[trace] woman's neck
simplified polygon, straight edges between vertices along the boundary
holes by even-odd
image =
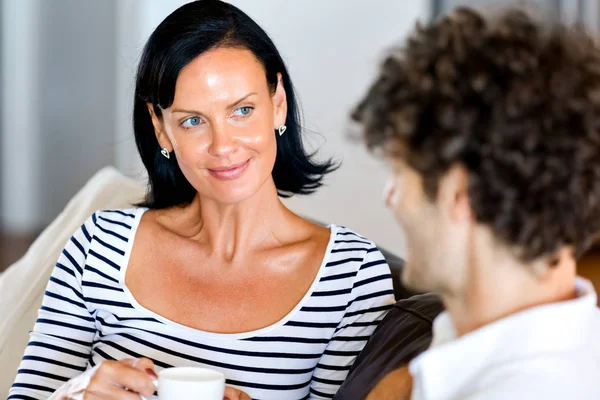
[[[220,257],[227,261],[232,261],[238,256],[243,256],[253,249],[274,246],[284,241],[290,230],[289,225],[299,218],[283,205],[279,198],[273,180],[269,179],[254,195],[238,203],[232,204],[224,204],[214,200],[197,195],[190,204],[184,207],[171,209],[167,212],[158,215],[159,222],[180,235],[207,245],[215,256]]]

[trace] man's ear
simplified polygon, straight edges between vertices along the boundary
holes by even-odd
[[[274,114],[274,126],[276,130],[281,125],[285,125],[286,121],[287,111],[287,97],[285,89],[283,85],[282,74],[278,72],[277,77],[277,83],[276,90],[273,96]]]
[[[468,191],[469,187],[468,176],[468,171],[462,166],[456,165],[451,167],[447,173],[440,179],[438,191],[438,200],[441,207],[443,207],[452,220],[457,222],[463,220],[472,218],[472,211]]]
[[[157,116],[154,107],[151,103],[146,103],[152,122],[157,140],[161,148],[167,148],[168,152],[173,152],[173,147],[171,142],[164,130],[163,122],[160,117]]]
[[[565,245],[560,248],[551,254],[534,261],[531,266],[531,270],[536,278],[541,281],[551,280],[553,275],[565,273],[563,272],[567,270],[569,274],[576,274],[576,259],[574,246],[570,245]]]

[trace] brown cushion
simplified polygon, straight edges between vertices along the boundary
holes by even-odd
[[[428,348],[432,338],[432,323],[435,317],[443,310],[443,306],[438,296],[431,294],[422,294],[398,301],[383,320],[365,347],[357,358],[348,376],[336,395],[334,400],[347,400],[364,399],[377,383],[386,375],[393,370],[407,364],[412,359]]]

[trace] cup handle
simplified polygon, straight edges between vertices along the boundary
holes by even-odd
[[[156,390],[158,390],[158,380],[153,380],[152,382],[155,387]],[[141,395],[139,395],[142,400],[150,400],[150,398],[147,398]]]

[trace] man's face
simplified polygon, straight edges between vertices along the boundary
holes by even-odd
[[[386,206],[391,210],[405,232],[407,248],[406,261],[402,278],[404,284],[417,291],[432,291],[442,293],[458,290],[463,284],[469,251],[468,222],[456,217],[457,202],[453,199],[456,177],[450,174],[441,179],[436,199],[432,200],[425,192],[422,177],[418,172],[401,161],[392,161],[393,170],[384,193]]]

